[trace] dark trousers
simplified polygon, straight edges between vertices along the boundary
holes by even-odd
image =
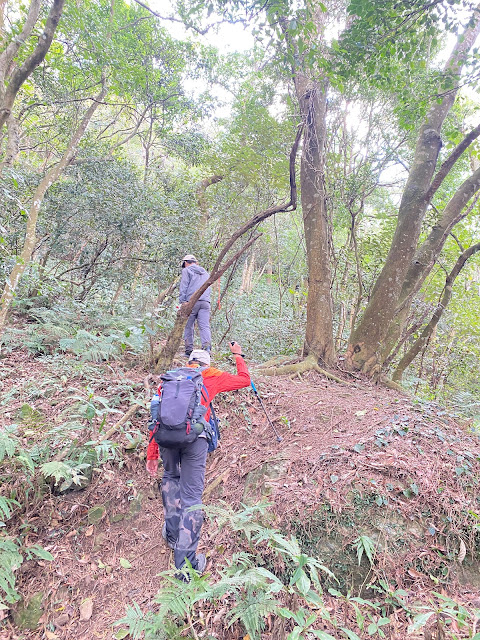
[[[197,322],[202,348],[203,349],[210,349],[211,345],[210,314],[210,302],[199,300],[194,306],[186,324],[184,332],[185,348],[186,351],[190,351],[193,349],[194,341],[194,327],[195,321]]]
[[[180,569],[184,566],[187,559],[193,568],[197,568],[196,553],[204,516],[202,510],[186,511],[189,507],[201,504],[205,478],[206,461],[208,444],[206,439],[198,437],[196,441],[179,449],[160,448],[164,469],[162,481],[162,495],[167,536],[169,542],[175,543],[174,554],[175,566]]]

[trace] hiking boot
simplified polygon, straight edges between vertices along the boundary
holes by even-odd
[[[166,523],[164,523],[162,529],[162,536],[165,541],[167,545],[170,549],[174,549],[175,547],[175,543],[170,541],[167,536]]]
[[[203,554],[200,554],[196,555],[196,565],[195,569],[201,576],[204,572],[206,567],[206,556]]]
[[[203,576],[206,566],[206,556],[203,554],[196,554],[196,566],[192,567],[196,573]],[[178,571],[175,575],[176,578],[181,581],[187,583],[191,581],[191,576],[187,573],[183,573],[182,571]]]

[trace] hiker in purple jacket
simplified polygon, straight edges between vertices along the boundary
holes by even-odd
[[[185,355],[190,357],[194,344],[194,325],[196,320],[198,327],[202,349],[210,353],[211,347],[210,314],[210,286],[195,304],[187,322],[184,333],[185,349]],[[179,300],[180,304],[188,302],[195,291],[209,278],[209,274],[203,267],[199,266],[197,259],[191,254],[187,254],[182,261],[182,275],[180,283],[180,289]]]

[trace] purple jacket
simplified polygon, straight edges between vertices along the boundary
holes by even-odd
[[[183,269],[179,289],[179,302],[181,303],[188,302],[193,294],[209,277],[209,273],[202,267],[197,264],[192,264]],[[210,286],[201,296],[199,300],[210,302]]]

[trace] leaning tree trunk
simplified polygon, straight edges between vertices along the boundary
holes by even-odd
[[[297,203],[297,192],[295,170],[295,164],[298,147],[303,129],[302,124],[298,130],[290,155],[289,175],[290,179],[290,198],[288,202],[267,209],[257,214],[231,235],[220,252],[207,280],[192,296],[189,301],[181,305],[176,317],[174,326],[168,337],[165,345],[155,359],[155,372],[157,373],[168,368],[171,364],[177,350],[180,345],[184,329],[188,318],[195,304],[206,289],[217,281],[238,259],[262,234],[256,233],[226,262],[222,264],[225,257],[235,243],[251,229],[256,229],[261,222],[276,213],[296,210]]]
[[[446,279],[444,291],[441,299],[429,323],[424,329],[419,337],[405,355],[401,359],[392,377],[393,381],[400,382],[405,370],[422,350],[426,347],[438,323],[450,301],[452,296],[452,291],[455,280],[469,258],[474,254],[480,250],[480,243],[477,243],[461,254],[458,259],[454,267]]]
[[[19,281],[30,261],[35,244],[36,236],[36,227],[40,208],[46,193],[49,188],[59,177],[77,152],[78,145],[93,115],[106,93],[105,86],[93,101],[73,135],[67,148],[59,162],[50,169],[36,188],[31,207],[28,214],[25,238],[22,252],[17,258],[16,263],[6,281],[3,293],[0,299],[0,337],[4,331],[7,317]]]
[[[308,279],[307,318],[304,351],[304,356],[313,355],[327,366],[333,365],[335,358],[331,288],[331,272],[329,248],[329,228],[326,210],[324,173],[325,159],[326,123],[326,82],[311,82],[305,75],[298,73],[295,78],[295,86],[300,105],[300,110],[304,124],[304,138],[301,162],[301,198],[307,255]]]
[[[350,367],[372,375],[379,372],[382,362],[381,353],[384,349],[384,343],[396,314],[406,276],[416,252],[422,226],[423,219],[432,196],[430,189],[441,146],[441,128],[455,100],[457,90],[453,90],[430,108],[425,121],[420,129],[413,161],[400,204],[397,225],[390,249],[384,267],[375,284],[371,297],[361,320],[351,336],[347,354],[347,363]],[[461,71],[469,51],[476,39],[480,29],[480,18],[475,14],[472,25],[459,37],[453,52],[446,65],[445,73],[453,78],[454,85],[458,87]]]
[[[417,294],[433,267],[453,227],[468,215],[473,210],[478,199],[478,194],[473,201],[465,210],[467,204],[480,188],[480,169],[478,169],[465,180],[447,204],[439,220],[434,226],[426,239],[416,252],[407,272],[402,288],[395,317],[391,324],[383,346],[382,352],[383,360],[387,357],[395,346],[405,325],[413,298]]]

